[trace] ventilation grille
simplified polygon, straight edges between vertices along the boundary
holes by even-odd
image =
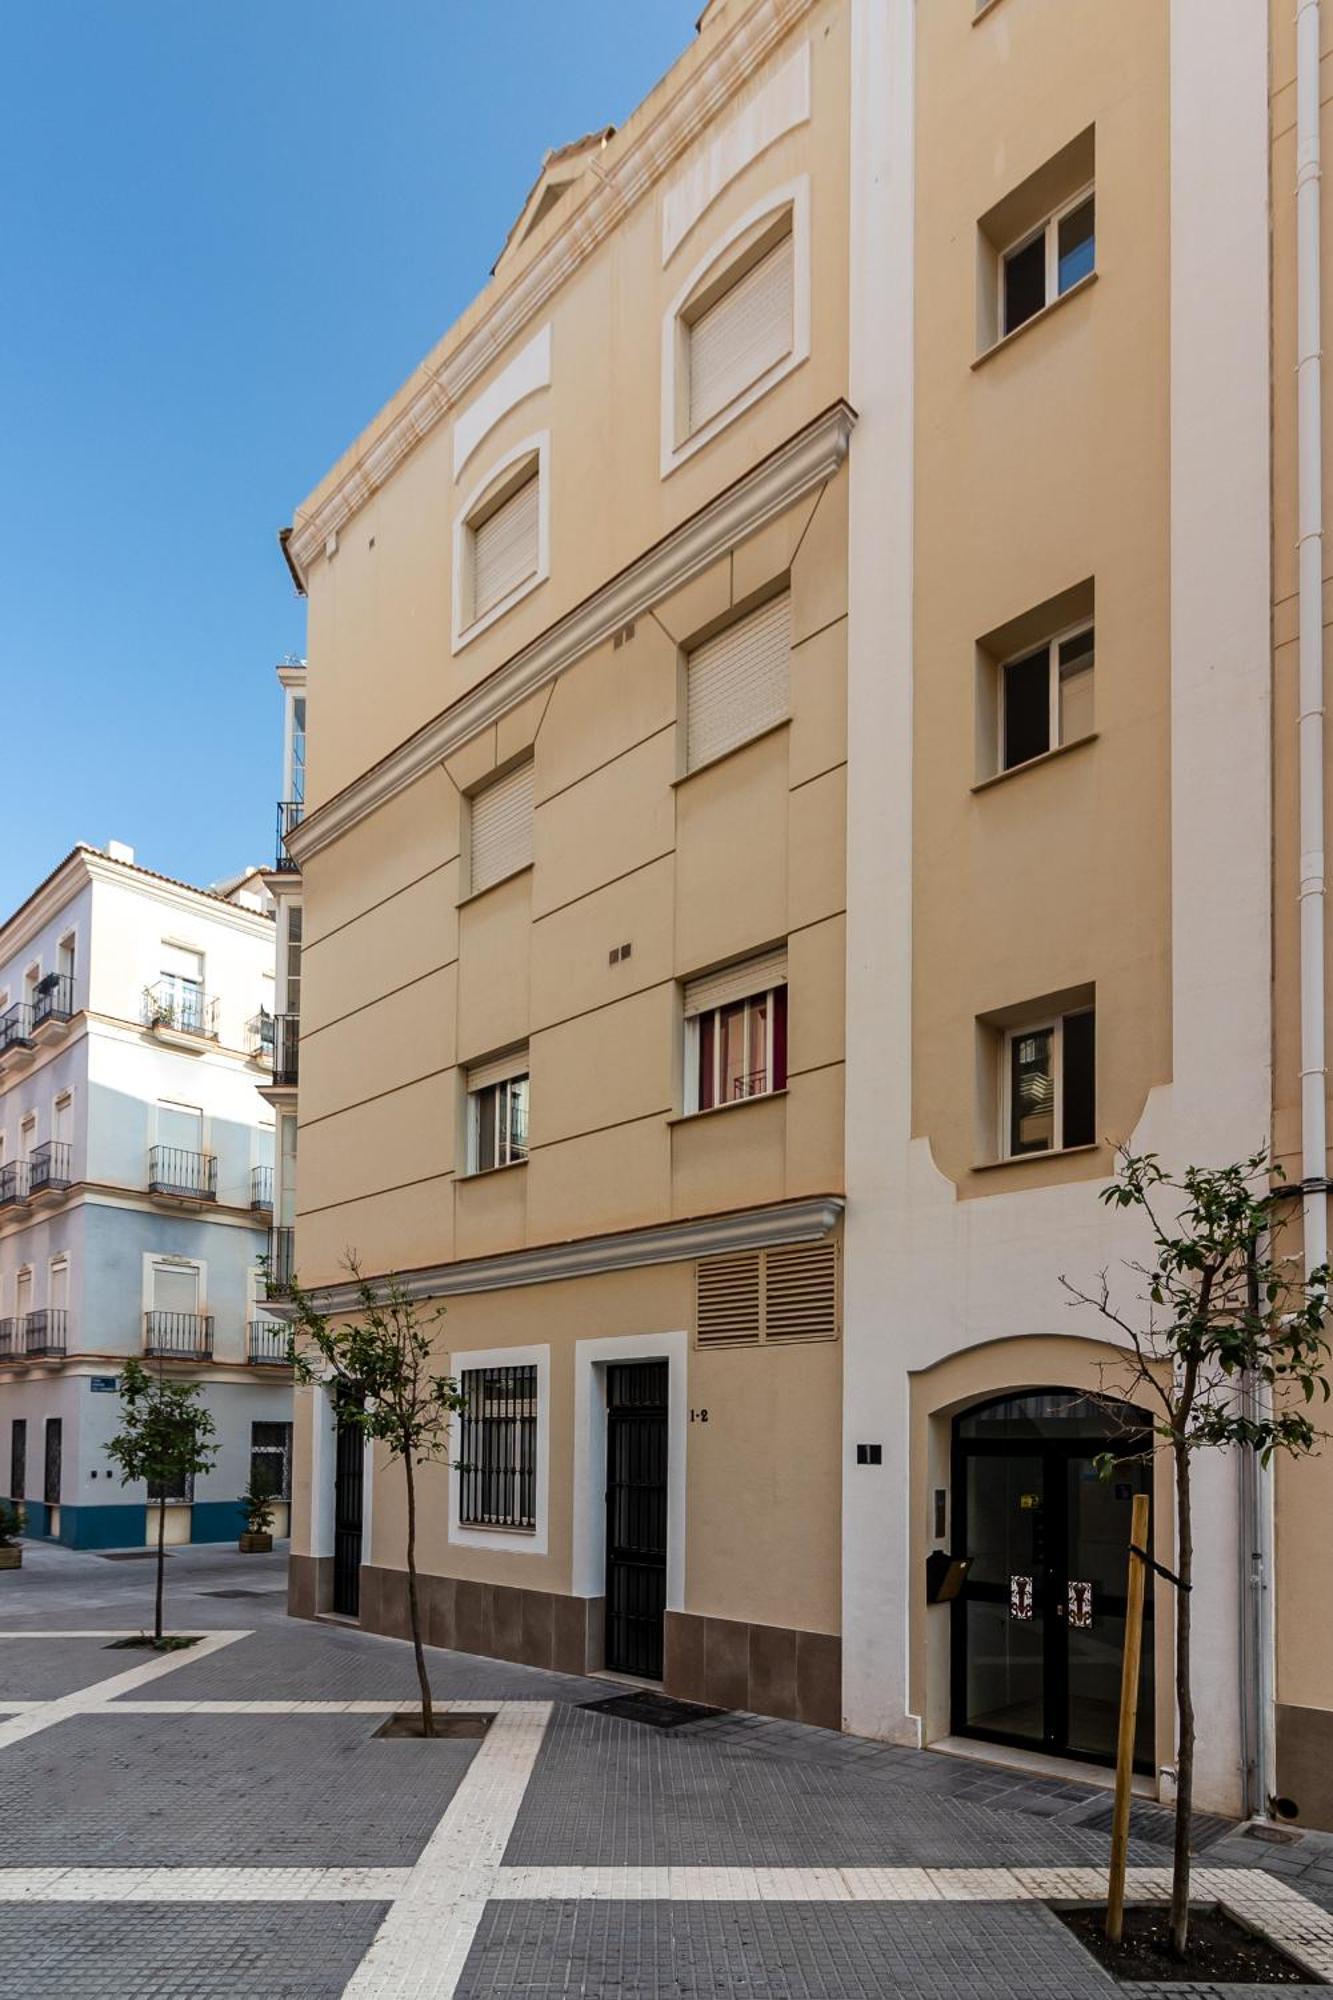
[[[703,1347],[836,1339],[839,1329],[839,1256],[837,1242],[827,1241],[701,1260],[696,1268],[696,1344]]]

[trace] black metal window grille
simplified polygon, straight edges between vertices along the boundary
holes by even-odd
[[[295,1276],[294,1245],[294,1228],[285,1225],[270,1229],[266,1286],[267,1297],[278,1297],[289,1291]]]
[[[59,1308],[46,1308],[28,1314],[24,1321],[24,1348],[27,1355],[62,1354],[66,1351],[67,1329],[67,1310]]]
[[[54,972],[47,975],[38,982],[34,999],[32,1019],[34,1028],[49,1020],[68,1020],[74,1011],[73,980],[71,975]]]
[[[535,1364],[464,1370],[459,1384],[466,1403],[460,1417],[459,1484],[459,1518],[462,1525],[535,1530],[537,1371]]]
[[[194,1475],[175,1468],[159,1479],[149,1478],[147,1482],[147,1498],[150,1503],[192,1503],[194,1496]]]
[[[72,1147],[69,1142],[52,1140],[35,1147],[30,1157],[30,1193],[36,1193],[45,1188],[67,1188],[72,1181]]]
[[[247,1332],[247,1355],[251,1364],[289,1364],[291,1360],[291,1335],[286,1322],[265,1319],[249,1321]]]
[[[294,1086],[299,1080],[299,1016],[294,1013],[279,1013],[273,1017],[274,1032],[273,1051],[273,1080],[276,1085]]]
[[[44,1439],[45,1451],[43,1497],[46,1504],[52,1506],[59,1505],[61,1497],[62,1475],[62,1419],[47,1418]]]
[[[283,1422],[256,1421],[251,1423],[250,1491],[263,1494],[272,1499],[290,1500],[291,1495],[291,1452],[292,1424]]]
[[[26,1493],[27,1439],[27,1419],[13,1419],[11,1428],[10,1498],[17,1501],[24,1500]]]
[[[211,1315],[172,1311],[150,1310],[145,1315],[144,1351],[147,1355],[192,1358],[210,1358],[213,1347],[213,1319]]]
[[[12,1047],[26,1047],[30,1045],[32,1024],[32,1008],[30,1003],[21,1001],[13,1004],[0,1015],[0,1056]]]
[[[304,814],[304,805],[301,799],[278,802],[276,810],[276,835],[275,872],[298,872],[299,865],[287,851],[286,838],[302,821]]]
[[[217,1180],[217,1162],[215,1156],[171,1146],[158,1145],[150,1149],[148,1183],[150,1191],[204,1200],[216,1200]]]
[[[21,1321],[14,1316],[0,1317],[0,1360],[15,1358],[17,1345],[21,1340]]]
[[[28,1199],[29,1189],[29,1162],[25,1160],[15,1160],[0,1167],[0,1207]]]
[[[274,1171],[271,1165],[259,1165],[252,1168],[251,1175],[251,1191],[250,1204],[252,1208],[269,1210],[273,1208]]]

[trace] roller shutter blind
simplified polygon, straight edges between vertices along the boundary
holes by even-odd
[[[792,350],[794,307],[794,246],[790,232],[688,327],[688,430],[692,435]]]
[[[691,652],[687,662],[686,767],[692,771],[786,717],[789,708],[791,600],[785,592]]]
[[[529,1073],[529,1048],[525,1045],[503,1055],[471,1065],[467,1071],[467,1090],[473,1093],[516,1077],[526,1077]]]
[[[471,890],[474,894],[533,862],[533,764],[530,759],[474,796],[471,803]]]
[[[539,476],[535,470],[525,483],[472,530],[472,616],[478,619],[536,571],[539,557]]]
[[[684,994],[684,1014],[688,1018],[764,993],[787,982],[787,949],[784,945],[762,955],[686,982]]]

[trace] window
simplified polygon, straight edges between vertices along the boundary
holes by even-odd
[[[26,1496],[27,1424],[26,1419],[13,1419],[11,1425],[10,1477],[9,1489],[10,1499],[21,1502]]]
[[[288,901],[284,903],[285,915],[284,972],[284,1013],[300,1016],[301,956],[303,929],[303,909],[301,904]]]
[[[1093,275],[1096,267],[1096,130],[1089,125],[979,218],[977,240],[977,347],[982,354]]]
[[[272,1499],[291,1500],[291,1453],[292,1425],[288,1422],[254,1421],[251,1425],[250,1472],[250,1490]]]
[[[201,953],[164,941],[159,951],[160,972],[154,995],[163,1019],[171,1026],[187,1033],[202,1034],[205,1030],[204,958]]]
[[[1091,273],[1095,266],[1095,196],[1089,189],[1047,218],[1036,230],[1002,254],[1001,263],[1000,335],[1012,332]]]
[[[787,1080],[787,975],[785,946],[759,959],[690,981],[685,988],[685,1111],[701,1112],[783,1090]]]
[[[836,1338],[839,1326],[839,1264],[837,1242],[827,1241],[702,1259],[696,1267],[696,1345],[706,1346],[758,1344]]]
[[[22,1119],[19,1129],[19,1156],[21,1160],[29,1160],[36,1144],[37,1123],[35,1114],[30,1113]]]
[[[292,696],[289,789],[288,797],[295,803],[303,803],[306,754],[306,696],[297,694]]]
[[[791,595],[785,592],[691,651],[686,661],[686,769],[692,772],[786,717],[788,713],[791,634]]]
[[[794,242],[790,208],[776,224],[764,232],[730,267],[717,286],[710,287],[682,315],[686,335],[687,434],[696,433],[791,352],[794,338]]]
[[[1055,748],[1089,735],[1093,728],[1094,628],[1088,625],[1044,644],[1000,666],[1000,770],[1010,770]]]
[[[537,1371],[535,1365],[486,1367],[461,1371],[460,1387],[464,1401],[459,1427],[459,1523],[465,1526],[533,1531],[536,1521]]]
[[[150,1503],[192,1503],[194,1495],[194,1475],[175,1468],[162,1479],[149,1478],[147,1482],[147,1498]]]
[[[33,1311],[33,1274],[31,1268],[23,1268],[16,1274],[15,1311],[16,1322],[23,1322]]]
[[[1002,1151],[1011,1158],[1095,1143],[1095,1013],[1089,1007],[1007,1030],[1005,1040]]]
[[[533,861],[534,763],[529,759],[472,796],[469,813],[470,864],[469,877],[471,894],[476,894],[528,866]]]
[[[472,1066],[467,1075],[468,1103],[468,1172],[478,1173],[523,1162],[528,1156],[529,1057],[526,1047],[485,1063]]]
[[[160,1262],[152,1266],[152,1309],[154,1313],[172,1317],[198,1314],[200,1268],[192,1264]]]
[[[524,441],[490,470],[457,509],[454,520],[452,643],[455,651],[482,632],[543,581],[549,573],[549,433],[541,433]]]

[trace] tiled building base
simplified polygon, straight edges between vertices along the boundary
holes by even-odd
[[[687,1699],[835,1729],[841,1729],[841,1644],[838,1635],[799,1631],[669,1611],[666,1615],[665,1687],[669,1693]]]
[[[602,1601],[422,1573],[418,1579],[426,1644],[576,1675],[602,1664]],[[410,1637],[405,1571],[363,1565],[360,1574],[360,1622],[362,1629],[404,1639]]]
[[[293,1554],[289,1557],[287,1613],[292,1617],[312,1618],[332,1608],[333,1558]]]

